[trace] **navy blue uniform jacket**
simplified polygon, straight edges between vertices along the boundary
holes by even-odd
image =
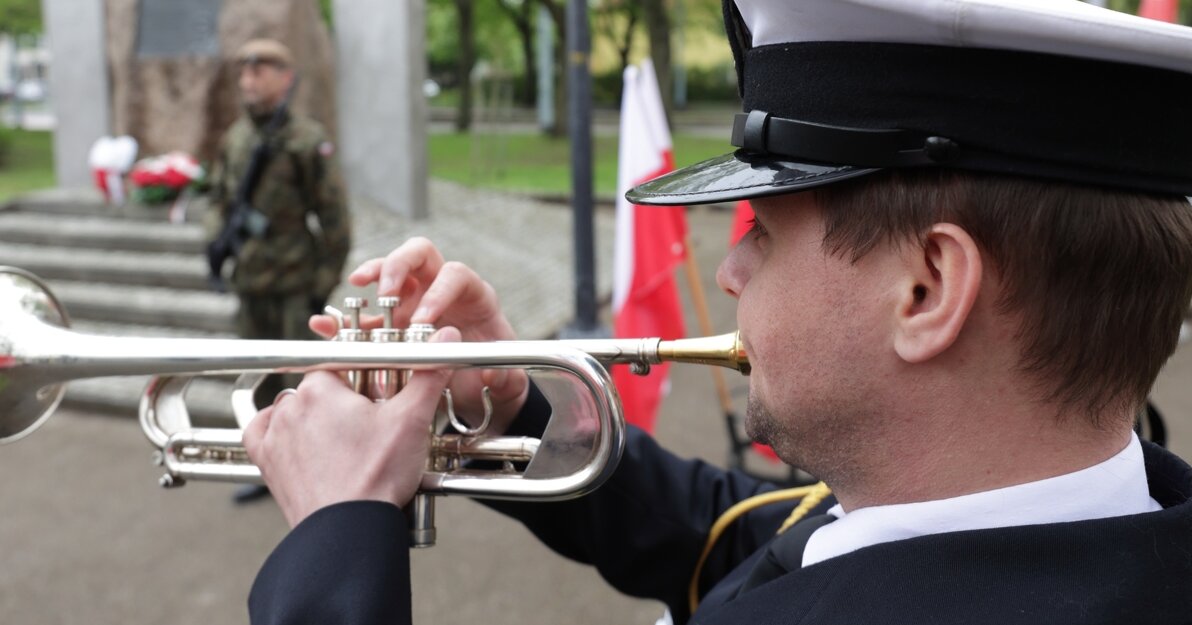
[[[625,454],[613,477],[592,495],[571,501],[539,504],[487,502],[491,506],[520,520],[547,545],[564,556],[593,565],[610,584],[629,595],[659,599],[669,607],[677,623],[724,624],[1009,624],[1192,623],[1192,468],[1173,454],[1144,441],[1146,469],[1152,497],[1164,507],[1162,511],[1110,519],[939,534],[871,546],[797,570],[736,597],[737,589],[792,505],[775,504],[750,512],[726,531],[709,558],[700,581],[702,601],[694,616],[687,610],[686,589],[710,527],[722,511],[744,498],[774,488],[743,475],[673,456],[637,429],[629,433]],[[402,624],[411,622],[407,526],[398,507],[378,502],[350,502],[323,508],[298,525],[266,560],[249,597],[250,620],[256,625],[339,624]],[[550,407],[534,392],[511,434],[540,432]]]

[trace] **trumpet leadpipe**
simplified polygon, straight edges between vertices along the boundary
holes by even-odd
[[[651,365],[667,362],[674,362],[725,367],[746,375],[750,373],[749,361],[737,332],[713,336],[670,340],[655,338],[611,339],[585,339],[553,341],[558,344],[585,352],[604,364],[628,364],[647,369]]]

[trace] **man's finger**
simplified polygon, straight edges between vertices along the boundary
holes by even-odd
[[[468,266],[457,262],[448,262],[443,265],[436,278],[423,295],[417,309],[411,318],[411,323],[432,323],[455,304],[462,302],[479,302],[490,305],[495,311],[497,297],[493,288]]]
[[[430,240],[422,237],[416,237],[409,240],[385,258],[378,284],[378,294],[397,294],[397,292],[408,278],[413,278],[424,284],[432,282],[444,264],[443,256]]]
[[[379,275],[384,258],[375,258],[364,262],[356,268],[349,274],[348,279],[350,283],[356,286],[365,286],[375,281]]]
[[[387,408],[413,413],[411,416],[418,421],[416,427],[429,427],[434,418],[434,408],[451,378],[453,371],[449,369],[415,370],[406,385],[399,394],[401,401],[389,401],[381,404],[382,413]],[[453,327],[444,327],[435,332],[431,337],[429,343],[459,342],[461,336],[459,330]]]
[[[253,462],[259,464],[258,459],[258,453],[267,434],[272,417],[274,407],[271,405],[261,410],[257,414],[243,431],[242,439],[246,451]]]

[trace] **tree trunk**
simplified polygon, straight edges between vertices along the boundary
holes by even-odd
[[[521,3],[519,8],[507,4],[505,0],[498,0],[497,4],[506,14],[510,19],[518,32],[524,61],[523,85],[520,102],[523,106],[534,107],[537,101],[537,65],[534,44],[534,33],[535,25],[533,20],[535,4],[527,0]]]
[[[650,43],[651,57],[658,79],[664,107],[670,125],[672,120],[674,104],[674,91],[672,82],[670,30],[671,26],[669,17],[667,13],[665,0],[639,0],[642,8]]]
[[[620,76],[624,76],[625,71],[629,64],[629,57],[632,46],[634,31],[637,24],[638,12],[634,6],[630,5],[628,8],[627,23],[622,43],[619,45],[618,52],[620,63]],[[622,80],[619,84],[617,96],[617,102],[620,102],[623,96],[624,85]]]
[[[567,95],[568,87],[567,83],[568,73],[565,4],[553,0],[538,0],[547,9],[556,28],[555,54],[556,64],[554,70],[556,75],[554,99],[556,111],[554,125],[547,133],[553,137],[562,137],[567,135],[568,119]]]
[[[470,130],[473,119],[473,84],[471,80],[471,72],[476,61],[473,0],[455,0],[459,21],[460,43],[460,51],[457,68],[457,80],[460,87],[460,94],[455,122],[456,132],[466,132]]]

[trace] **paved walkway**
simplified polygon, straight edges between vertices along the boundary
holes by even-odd
[[[454,183],[432,181],[430,188],[430,218],[425,220],[410,220],[366,200],[354,201],[354,245],[349,261],[349,270],[365,260],[384,255],[412,236],[426,236],[436,243],[447,258],[462,261],[476,269],[494,286],[518,335],[524,338],[545,338],[554,334],[574,318],[574,257],[572,251],[572,212],[568,206],[495,191],[471,189]],[[598,292],[607,298],[611,288],[611,253],[613,237],[613,213],[608,210],[595,211]],[[364,291],[345,285],[335,295],[362,294],[371,298],[373,289]]]

